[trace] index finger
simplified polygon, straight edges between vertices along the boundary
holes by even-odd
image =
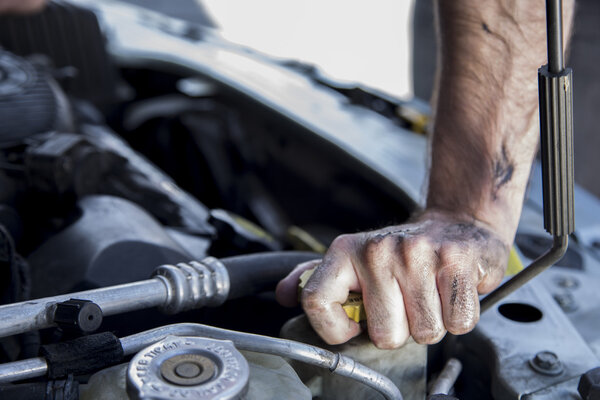
[[[353,267],[351,257],[351,251],[345,250],[346,246],[342,242],[350,240],[342,236],[334,242],[325,256],[322,263],[315,271],[303,290],[302,295],[302,304],[312,326],[322,339],[329,344],[341,344],[362,332],[358,323],[350,319],[342,307],[342,305],[347,299],[350,291],[356,291],[360,290],[359,282]]]

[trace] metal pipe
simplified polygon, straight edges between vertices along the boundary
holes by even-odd
[[[61,295],[0,306],[0,338],[26,332],[55,326],[54,315],[56,304],[73,298],[91,301],[99,306],[104,317],[158,306],[164,312],[173,314],[206,306],[219,306],[228,299],[256,293],[273,288],[278,281],[283,278],[298,264],[318,257],[320,255],[309,252],[272,252],[233,257],[220,260],[210,257],[198,262],[181,263],[176,265],[162,265],[155,270],[153,279],[104,288]]]
[[[442,370],[438,376],[433,383],[430,391],[430,395],[437,394],[448,394],[454,385],[459,375],[462,370],[462,363],[458,359],[454,358],[450,358],[447,362]]]
[[[399,390],[390,379],[346,356],[306,344],[289,340],[274,338],[258,335],[227,330],[199,324],[186,323],[170,325],[125,337],[120,340],[125,355],[133,354],[152,344],[157,342],[170,335],[183,336],[199,336],[223,340],[231,340],[238,349],[271,354],[293,359],[306,363],[328,369],[333,373],[348,377],[364,384],[378,391],[387,399],[401,400],[402,396]]]
[[[48,366],[46,360],[40,357],[1,364],[0,365],[0,384],[21,380],[44,376],[47,372]]]
[[[55,326],[55,313],[57,304],[72,299],[88,300],[99,306],[103,316],[107,316],[160,306],[162,311],[169,313],[176,313],[208,305],[217,306],[226,301],[229,290],[229,277],[224,265],[217,259],[209,257],[200,262],[181,263],[177,265],[162,265],[155,269],[153,279],[109,287],[73,293],[0,306],[0,337],[8,336]]]
[[[554,237],[554,242],[552,247],[545,253],[534,261],[526,268],[499,287],[483,299],[480,304],[480,312],[482,313],[490,309],[492,305],[499,301],[521,287],[526,283],[561,259],[568,247],[568,236],[558,236]]]
[[[131,355],[171,335],[180,336],[197,336],[232,341],[238,349],[257,352],[272,354],[328,369],[330,372],[356,380],[372,388],[380,393],[388,400],[402,400],[402,396],[399,390],[389,378],[359,363],[348,357],[315,346],[293,341],[234,331],[199,324],[184,323],[165,326],[125,337],[120,339],[124,355]],[[43,358],[34,358],[10,363],[0,364],[0,383],[6,383],[46,375],[49,367]]]
[[[555,74],[559,74],[564,70],[563,51],[563,38],[562,15],[562,0],[546,0],[547,41],[548,63],[549,72]]]
[[[4,337],[55,326],[54,319],[54,312],[56,308],[56,304],[74,298],[92,301],[100,307],[104,316],[112,315],[157,306],[163,305],[167,298],[167,288],[163,281],[156,279],[142,281],[110,287],[79,292],[16,303],[0,306],[0,337]]]

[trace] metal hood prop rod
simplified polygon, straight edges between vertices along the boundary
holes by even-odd
[[[525,269],[484,298],[480,303],[482,313],[488,310],[493,305],[560,260],[568,248],[568,235],[574,231],[574,208],[573,185],[574,178],[573,155],[573,127],[572,70],[564,67],[563,54],[562,0],[546,0],[548,64],[543,66],[538,70],[540,123],[544,214],[544,227],[554,238],[553,246],[545,253],[534,261]]]

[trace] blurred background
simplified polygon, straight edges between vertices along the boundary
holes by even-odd
[[[126,0],[131,3],[154,9],[173,16],[212,25],[220,30],[223,37],[233,42],[247,46],[273,56],[297,60],[318,66],[321,70],[337,79],[360,82],[399,97],[412,97],[411,68],[411,18],[414,0],[374,0],[367,3],[357,0],[304,0],[300,1],[260,0],[247,1],[243,0]]]
[[[435,34],[433,26],[432,0],[374,0],[367,3],[356,0],[252,0],[125,0],[177,17],[216,27],[226,39],[277,57],[295,59],[318,66],[323,72],[339,79],[358,82],[401,98],[416,96],[426,100],[430,98],[435,68]],[[568,65],[574,69],[575,167],[576,181],[596,196],[600,196],[600,180],[596,175],[600,167],[598,152],[600,148],[600,137],[597,133],[598,120],[596,107],[600,104],[600,82],[597,78],[597,66],[600,60],[600,2],[593,0],[578,0],[572,42],[569,50]]]

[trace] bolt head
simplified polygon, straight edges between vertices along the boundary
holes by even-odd
[[[543,374],[552,376],[561,374],[563,371],[562,365],[559,358],[555,353],[548,351],[541,351],[536,354],[533,359],[530,360],[530,366],[537,372]]]
[[[600,400],[600,367],[591,370],[582,375],[580,379],[578,387],[578,391],[581,396],[583,400]]]
[[[559,362],[557,355],[551,352],[547,351],[543,351],[536,354],[534,360],[535,363],[540,367],[548,369],[556,366]]]

